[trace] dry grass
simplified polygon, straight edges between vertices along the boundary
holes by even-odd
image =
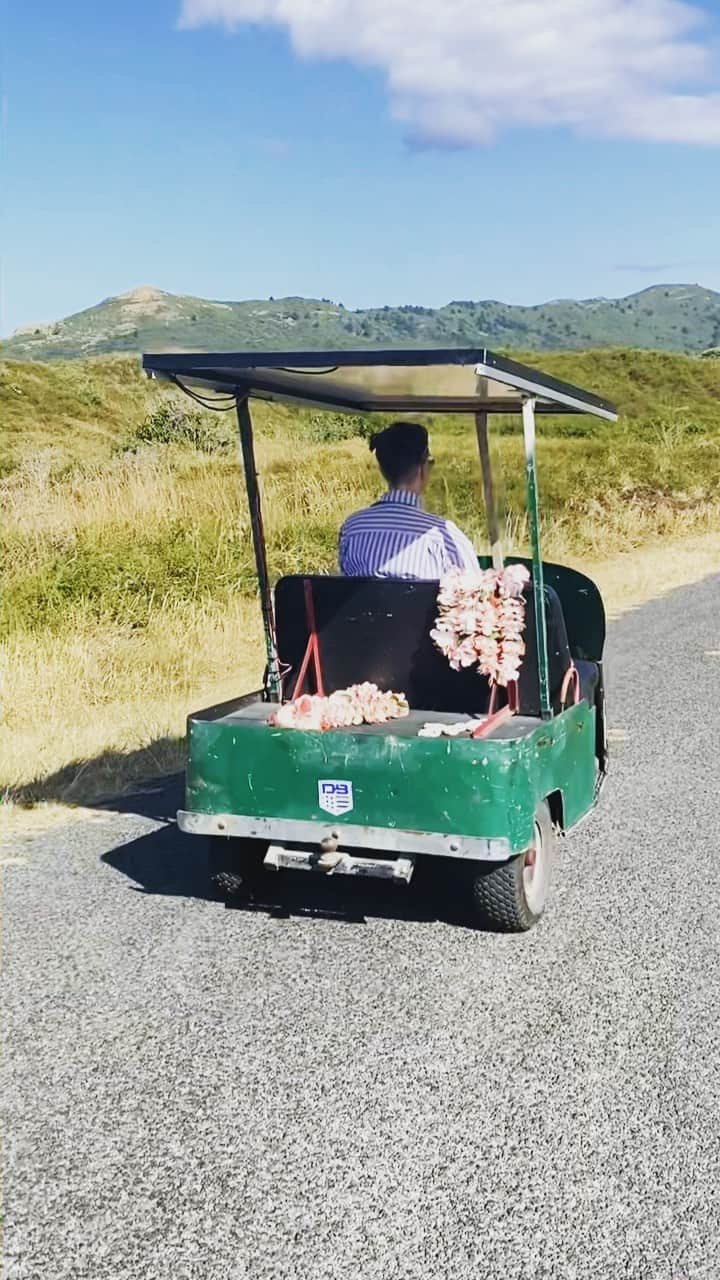
[[[181,766],[183,725],[188,711],[258,687],[263,663],[260,626],[253,591],[249,531],[238,463],[232,456],[209,456],[191,449],[156,447],[90,459],[78,469],[59,468],[54,450],[41,450],[0,479],[4,588],[0,609],[5,635],[0,647],[4,717],[0,723],[0,818],[7,832],[15,831],[29,804],[37,805],[33,822],[56,819],[67,805],[84,805]],[[545,439],[541,447],[541,481],[546,512],[546,557],[575,565],[598,579],[612,615],[719,569],[720,443],[714,434],[693,437],[657,430],[641,437]],[[378,489],[365,441],[352,439],[323,444],[272,433],[259,440],[270,563],[275,573],[333,569],[338,528],[347,512],[368,502]],[[472,439],[447,428],[433,438],[438,461],[429,505],[456,519],[483,549],[480,486]],[[509,545],[520,551],[527,541],[521,506],[522,459],[518,440],[503,436],[496,447],[510,512]]]
[[[609,617],[613,619],[654,599],[659,598],[680,587],[693,584],[711,575],[720,573],[720,529],[716,528],[704,533],[689,534],[643,547],[640,552],[622,553],[583,568],[595,580],[602,591]],[[579,563],[575,567],[582,569],[583,565]]]
[[[0,813],[0,838],[60,821],[101,798],[118,793],[146,778],[170,773],[182,768],[184,720],[193,707],[218,702],[259,686],[262,669],[262,647],[257,605],[239,599],[229,609],[211,606],[157,613],[154,624],[142,633],[119,632],[113,625],[52,642],[46,637],[4,644],[2,653],[6,682],[6,705],[12,708],[0,730],[0,776],[15,783]],[[720,539],[715,531],[592,562],[574,561],[599,582],[611,618],[678,587],[720,571]]]
[[[139,632],[101,624],[62,637],[19,635],[2,646],[6,714],[0,730],[0,775],[22,801],[50,799],[84,802],[120,789],[135,777],[171,771],[180,763],[180,737],[186,715],[195,703],[210,704],[262,683],[261,628],[251,602],[239,600],[227,608],[214,605],[158,610],[147,628]]]

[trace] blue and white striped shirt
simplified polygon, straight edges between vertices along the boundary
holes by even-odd
[[[417,580],[438,580],[448,569],[456,567],[478,572],[478,558],[468,538],[452,522],[426,512],[420,506],[419,495],[405,490],[391,490],[373,505],[350,516],[342,526],[339,545],[340,570],[344,575]]]

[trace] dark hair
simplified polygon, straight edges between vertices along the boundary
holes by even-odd
[[[427,429],[422,424],[407,422],[396,422],[379,432],[373,434],[370,439],[370,449],[376,454],[379,466],[386,480],[392,485],[396,484],[407,477],[429,459],[429,441]]]

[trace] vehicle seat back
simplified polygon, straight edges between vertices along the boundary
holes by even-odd
[[[602,661],[606,631],[605,612],[601,595],[595,583],[581,572],[549,561],[543,561],[543,573],[545,584],[556,591],[561,603],[573,659],[597,663]],[[507,563],[521,563],[532,573],[532,562],[529,558],[517,557],[508,557]],[[490,557],[479,557],[482,568],[492,567]]]
[[[310,581],[325,691],[330,692],[356,682],[371,681],[381,688],[405,693],[412,708],[470,714],[487,712],[490,692],[488,681],[473,670],[453,671],[429,637],[437,614],[437,582],[330,576],[292,575],[279,580],[275,592],[278,651],[281,663],[288,669],[283,685],[287,696],[292,696],[309,639],[303,583]],[[572,663],[560,600],[552,588],[545,588],[551,697],[556,706],[565,674]],[[526,593],[526,652],[519,678],[519,710],[523,715],[540,716],[539,682],[532,583]],[[312,665],[308,688],[312,691]]]

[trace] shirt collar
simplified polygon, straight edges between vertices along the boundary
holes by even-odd
[[[420,507],[420,498],[418,494],[407,490],[395,489],[391,489],[379,499],[379,503],[396,503],[413,507]]]

